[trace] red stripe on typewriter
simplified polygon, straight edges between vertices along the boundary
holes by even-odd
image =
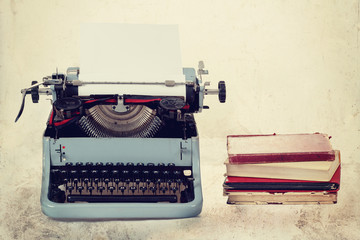
[[[189,104],[185,105],[182,109],[185,109],[186,110],[190,108],[190,105]]]
[[[109,99],[104,102],[112,103],[116,103],[118,101],[115,99]]]
[[[52,110],[49,121],[49,125],[52,125],[53,122],[53,118],[54,110]]]
[[[55,122],[54,125],[55,126],[59,126],[65,124],[75,118],[76,117],[72,117],[72,118],[64,120],[59,122]]]
[[[99,101],[104,101],[100,99],[92,99],[94,100],[89,100],[85,102],[85,104],[90,103],[96,102]],[[107,99],[109,100],[105,100],[104,102],[111,103],[116,103],[116,99]]]
[[[85,104],[95,102],[99,100],[95,99],[93,100],[89,100],[85,102]]]
[[[156,98],[158,99],[125,99],[125,103],[145,103],[157,101],[161,101],[162,99],[160,98]]]

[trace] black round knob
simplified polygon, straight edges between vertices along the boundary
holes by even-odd
[[[220,103],[225,103],[226,99],[226,88],[225,81],[219,81],[218,85],[219,93],[218,95]]]
[[[33,103],[38,103],[39,97],[39,86],[35,87],[31,89],[31,94]],[[31,85],[37,84],[39,82],[35,81],[32,81]]]

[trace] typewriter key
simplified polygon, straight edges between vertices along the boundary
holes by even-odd
[[[100,192],[101,195],[102,193],[105,189],[103,186],[100,186],[96,189]]]
[[[74,187],[72,186],[67,186],[67,189],[71,195],[72,190],[74,190]]]
[[[147,187],[142,187],[144,186],[140,187],[140,189],[143,193],[144,194],[147,189]]]
[[[80,186],[76,189],[79,191],[80,195],[82,191],[83,191],[84,187]]]
[[[108,191],[110,191],[112,195],[114,193],[112,192],[116,189],[112,186],[109,186],[108,189]]]
[[[137,187],[135,186],[131,186],[130,189],[132,192],[133,193],[136,191]]]
[[[126,189],[126,187],[124,186],[120,186],[119,189],[123,194]]]
[[[87,189],[90,193],[91,196],[93,189],[94,191],[94,187],[90,186],[88,186]]]

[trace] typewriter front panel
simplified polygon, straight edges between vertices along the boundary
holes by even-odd
[[[72,165],[81,164],[85,165],[88,163],[105,165],[109,163],[115,164],[122,163],[126,164],[130,162],[134,164],[142,164],[146,165],[151,163],[156,165],[161,164],[167,164],[172,163],[178,166],[191,166],[191,139],[184,140],[180,138],[68,138],[54,139],[50,138],[51,165],[56,166]]]
[[[198,137],[185,140],[179,139],[114,139],[116,144],[108,146],[105,150],[112,149],[112,153],[96,150],[95,146],[107,145],[108,139],[83,139],[83,142],[76,139],[80,144],[76,146],[76,150],[71,151],[69,143],[73,142],[72,138],[56,140],[49,138],[44,138],[44,165],[42,199],[42,209],[49,216],[56,218],[89,218],[93,214],[88,211],[96,211],[96,218],[134,218],[159,217],[163,218],[176,217],[189,217],[197,215],[201,210],[202,202],[199,162]],[[66,157],[60,160],[61,154]],[[64,150],[60,155],[59,149]],[[167,141],[167,148],[163,147]],[[138,146],[137,150],[132,148]],[[152,149],[152,151],[143,151]]]

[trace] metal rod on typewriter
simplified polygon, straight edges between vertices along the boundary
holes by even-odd
[[[90,84],[103,84],[101,85],[110,84],[116,84],[135,85],[164,85],[168,87],[172,87],[176,85],[186,85],[186,83],[184,82],[176,82],[173,80],[166,80],[163,82],[128,82],[124,81],[120,82],[119,81],[115,82],[111,82],[107,81],[106,82],[96,81],[86,81],[74,80],[70,82],[67,83],[74,85],[72,86],[78,86]]]

